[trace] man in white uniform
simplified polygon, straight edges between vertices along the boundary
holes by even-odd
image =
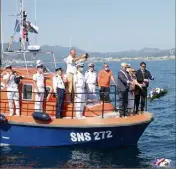
[[[34,85],[34,92],[36,92],[35,95],[35,111],[41,112],[42,110],[43,112],[43,108],[44,92],[44,77],[43,70],[43,66],[42,64],[38,64],[36,65],[37,69],[37,72],[33,75]]]
[[[82,116],[85,104],[85,80],[83,73],[83,69],[84,65],[81,61],[80,63],[77,63],[76,68],[77,66],[77,71],[74,76],[74,86],[75,94],[76,110],[76,118],[78,119],[82,119],[86,117]],[[80,94],[83,93],[84,93],[84,94]]]
[[[19,98],[19,94],[18,85],[19,84],[15,83],[15,76],[13,72],[12,67],[11,65],[7,65],[6,67],[5,65],[6,71],[7,73],[3,76],[3,80],[7,88],[7,96],[9,104],[10,114],[10,116],[14,115],[13,101],[14,101],[16,109],[16,115],[19,116],[20,114]]]
[[[96,100],[96,93],[95,93],[97,81],[97,75],[95,70],[94,69],[94,65],[93,63],[89,63],[88,65],[89,69],[85,72],[85,79],[87,92],[90,93],[86,96],[88,96],[87,99],[90,100]]]
[[[74,94],[73,81],[73,77],[76,72],[76,68],[75,63],[79,61],[86,61],[88,57],[88,53],[87,55],[86,53],[79,57],[76,57],[76,51],[75,49],[71,49],[70,52],[69,56],[66,58],[64,60],[67,65],[67,70],[66,70],[68,82],[68,90],[67,92],[72,94],[72,98],[71,100],[71,96],[70,98],[68,94],[67,97],[67,101],[69,101],[73,100],[74,98]]]
[[[57,95],[56,110],[56,118],[61,118],[62,116],[63,106],[64,100],[65,90],[65,86],[63,78],[63,74],[61,73],[63,73],[62,68],[57,68],[56,71],[57,72],[55,76],[53,78],[53,85],[54,93],[58,94]]]

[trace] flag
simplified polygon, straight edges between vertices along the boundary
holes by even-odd
[[[20,23],[18,19],[16,19],[15,28],[14,27],[14,32],[20,32]]]
[[[28,28],[28,30],[29,32],[38,34],[38,29],[40,28],[30,22]]]

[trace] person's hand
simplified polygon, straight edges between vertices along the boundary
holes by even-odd
[[[148,79],[144,79],[144,82],[149,82],[149,80]]]
[[[56,98],[57,94],[55,93],[53,93],[53,98]]]

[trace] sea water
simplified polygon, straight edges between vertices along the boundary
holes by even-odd
[[[85,167],[94,168],[104,167],[113,168],[111,167],[119,168],[136,167],[134,168],[145,167],[151,167],[154,160],[158,158],[167,158],[172,160],[171,165],[172,167],[176,166],[175,163],[176,156],[175,149],[176,122],[175,87],[175,60],[164,60],[162,61],[147,61],[147,70],[149,70],[155,78],[155,80],[150,82],[149,90],[158,87],[163,88],[167,88],[169,92],[166,96],[148,103],[148,111],[154,113],[154,120],[148,127],[143,134],[139,141],[137,146],[131,147],[122,148],[90,149],[85,147],[80,149],[72,147],[68,148],[38,148],[32,147],[28,148],[16,147],[1,147],[0,166],[4,168],[8,167],[13,168],[11,167],[19,168],[30,167],[34,168],[45,167],[54,168],[58,167],[67,168],[81,168]],[[117,74],[120,68],[120,62],[109,62],[110,69],[112,70],[115,77],[117,80]],[[135,69],[139,68],[140,61],[131,61],[130,63]],[[103,63],[96,63],[95,67],[98,72],[103,66]],[[57,65],[66,68],[62,63]],[[87,66],[84,67],[87,69]]]

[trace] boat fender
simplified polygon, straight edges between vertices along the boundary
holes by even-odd
[[[35,120],[44,121],[50,121],[51,119],[51,118],[47,113],[43,112],[34,112],[32,115],[32,116]]]
[[[0,123],[4,123],[8,121],[7,120],[6,117],[2,114],[0,114]]]

